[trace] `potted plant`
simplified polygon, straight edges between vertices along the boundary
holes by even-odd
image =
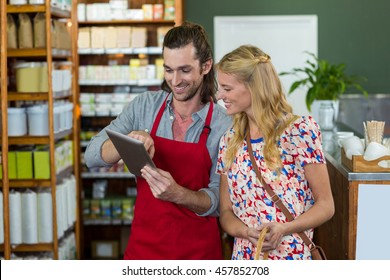
[[[312,53],[308,52],[307,53],[314,58],[314,62],[309,60],[306,61],[307,66],[300,68],[293,68],[292,71],[279,73],[282,75],[295,75],[301,77],[299,74],[304,74],[303,78],[301,78],[293,83],[290,88],[288,94],[290,94],[296,90],[299,86],[307,86],[308,88],[306,99],[306,105],[310,113],[313,102],[316,100],[337,100],[341,95],[345,93],[347,89],[354,88],[356,89],[367,97],[368,95],[367,91],[363,88],[359,82],[359,80],[365,80],[365,78],[358,76],[349,76],[345,74],[345,64],[331,64],[326,60],[320,59]]]

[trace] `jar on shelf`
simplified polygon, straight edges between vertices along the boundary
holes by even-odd
[[[20,108],[8,107],[7,114],[8,112],[8,136],[22,136],[27,134],[27,121],[26,108],[22,107]]]
[[[335,112],[332,101],[331,100],[329,101],[322,101],[319,110],[319,117],[318,122],[322,130],[331,130],[334,128],[335,122]]]

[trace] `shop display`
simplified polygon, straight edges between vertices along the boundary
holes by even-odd
[[[9,120],[2,123],[1,146],[1,179],[0,184],[2,192],[1,207],[6,206],[10,209],[1,209],[1,221],[0,256],[5,259],[73,259],[80,258],[80,220],[77,212],[79,191],[79,137],[77,121],[78,94],[74,72],[77,68],[77,53],[76,46],[77,36],[76,4],[71,1],[44,1],[40,0],[18,1],[10,1],[6,4],[1,0],[0,18],[2,25],[1,40],[0,71],[1,83],[1,111],[3,121],[5,116]],[[9,29],[4,29],[4,22],[10,23]]]

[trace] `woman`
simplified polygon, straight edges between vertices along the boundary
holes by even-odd
[[[261,251],[269,253],[268,259],[311,259],[310,249],[303,241],[297,233],[304,232],[312,239],[313,229],[330,219],[334,213],[334,206],[325,159],[321,144],[321,133],[315,120],[309,116],[295,116],[283,93],[281,83],[269,56],[256,47],[249,45],[243,45],[224,56],[216,66],[218,81],[218,98],[224,101],[228,115],[234,116],[233,125],[221,138],[217,168],[217,173],[221,174],[220,199],[220,220],[222,228],[229,234],[235,238],[232,259],[254,259],[259,233],[265,227],[269,228]],[[264,184],[269,184],[295,218],[290,223],[275,204],[264,188]],[[248,151],[246,137],[248,133],[255,161],[252,165]],[[262,178],[257,178],[254,168],[259,168]]]

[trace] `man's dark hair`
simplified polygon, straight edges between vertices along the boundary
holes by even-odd
[[[203,27],[197,24],[189,22],[184,22],[182,25],[174,27],[168,31],[164,38],[163,44],[163,48],[175,49],[184,47],[192,43],[195,49],[196,58],[199,60],[200,68],[207,61],[213,58],[212,48],[211,47],[206,33]],[[201,101],[205,104],[210,101],[210,96],[215,103],[216,101],[216,81],[215,76],[214,69],[211,69],[208,74],[204,76],[203,84],[201,90]],[[171,90],[164,78],[161,88],[167,92],[171,92]]]

